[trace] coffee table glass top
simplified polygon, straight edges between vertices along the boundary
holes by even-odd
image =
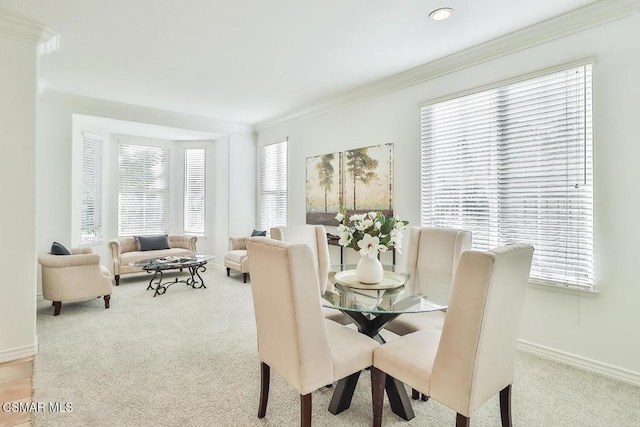
[[[333,308],[346,311],[377,314],[388,313],[414,313],[443,310],[447,307],[428,300],[424,294],[412,294],[404,285],[409,279],[409,274],[401,272],[396,272],[394,266],[385,266],[385,276],[379,285],[366,285],[359,282],[354,277],[355,265],[338,265],[332,267],[329,277],[330,286],[322,296],[323,307]]]
[[[183,256],[180,257],[172,256],[135,261],[129,264],[132,266],[142,268],[146,270],[161,269],[171,269],[188,267],[203,264],[215,258],[213,255],[197,255],[193,257]]]

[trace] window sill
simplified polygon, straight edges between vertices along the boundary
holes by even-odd
[[[592,298],[596,298],[600,295],[599,291],[595,289],[591,290],[568,286],[556,285],[537,282],[529,282],[529,286],[535,288],[548,291],[562,293],[567,294],[584,296]]]
[[[95,241],[85,241],[80,243],[79,246],[82,247],[90,247],[99,246],[103,244],[104,242],[104,240],[99,240]]]

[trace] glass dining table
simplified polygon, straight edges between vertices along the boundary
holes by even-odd
[[[335,309],[340,311],[352,319],[360,332],[384,344],[385,340],[379,333],[388,322],[403,314],[446,310],[446,306],[440,305],[428,300],[424,294],[414,293],[406,285],[410,278],[409,274],[397,271],[395,266],[385,266],[384,277],[378,284],[372,285],[359,282],[355,276],[355,265],[334,265],[329,273],[329,286],[322,296],[322,303],[324,307]],[[407,421],[412,419],[414,414],[403,383],[387,375],[385,387],[393,412]],[[335,415],[349,407],[360,373],[358,372],[339,381],[335,388],[328,410]]]

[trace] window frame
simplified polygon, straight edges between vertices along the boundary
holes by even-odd
[[[183,228],[184,234],[203,236],[206,234],[206,213],[207,193],[206,189],[207,173],[207,152],[206,147],[186,147],[183,152],[184,156],[183,169],[184,167],[183,198]],[[192,151],[202,151],[202,178],[201,190],[202,192],[201,212],[202,220],[201,229],[197,230],[192,230],[188,223],[189,223],[189,201],[188,199],[190,194],[189,189],[189,157],[188,153]]]
[[[80,244],[85,245],[100,244],[103,240],[103,209],[104,185],[103,181],[104,167],[104,138],[99,134],[87,131],[82,131],[82,182],[81,199],[82,203],[81,207],[80,226]],[[89,197],[94,204],[93,213],[93,218],[90,222],[86,217],[89,214],[84,210]],[[89,160],[87,157],[89,151],[93,151],[93,162],[94,166],[91,170],[87,170],[87,164]],[[86,188],[88,184],[93,184],[93,189],[94,197],[90,197],[87,193]],[[85,233],[85,229],[91,221],[93,227],[93,233]]]
[[[117,154],[117,171],[118,175],[117,190],[117,227],[119,236],[151,235],[160,234],[168,234],[168,230],[170,226],[171,198],[171,178],[172,172],[171,167],[172,151],[170,147],[162,145],[149,144],[142,141],[132,140],[119,140]],[[163,194],[164,201],[163,208],[159,221],[154,221],[160,226],[154,227],[148,227],[144,225],[136,228],[132,224],[123,229],[123,213],[122,209],[123,185],[122,175],[123,175],[121,154],[124,147],[134,147],[131,149],[140,151],[154,152],[165,159],[163,166],[162,172],[164,184],[161,188],[154,189],[146,192],[140,191],[146,198],[147,194],[151,197],[155,194]],[[147,208],[150,204],[138,201],[139,205]],[[155,222],[143,219],[144,222]],[[130,196],[135,192],[129,191]],[[143,213],[143,218],[146,217]]]
[[[271,227],[283,226],[287,225],[288,193],[288,138],[274,143],[266,144],[260,147],[259,154],[259,186],[258,219],[259,229],[269,231]],[[265,198],[270,198],[268,207]],[[269,161],[277,162],[272,164],[266,165]],[[284,176],[273,176],[279,173]],[[270,170],[266,170],[267,165]],[[278,152],[279,149],[284,152]],[[268,154],[270,158],[266,157]]]
[[[577,281],[574,277],[568,281],[551,279],[547,276],[539,277],[536,269],[534,252],[534,264],[530,278],[530,282],[535,284],[597,292],[594,271],[594,239],[593,218],[595,211],[593,195],[594,178],[593,151],[594,147],[593,134],[593,118],[592,114],[594,58],[584,58],[578,61],[567,63],[525,75],[493,83],[485,86],[420,103],[421,113],[421,209],[421,226],[434,226],[433,211],[425,210],[425,206],[428,202],[425,195],[430,189],[425,189],[425,144],[428,137],[425,137],[425,110],[437,105],[442,105],[449,101],[458,101],[490,91],[497,91],[547,76],[581,67],[588,67],[585,76],[585,84],[588,80],[588,89],[585,85],[584,100],[584,134],[585,152],[583,157],[584,165],[585,183],[584,196],[586,207],[590,209],[583,220],[590,222],[586,228],[591,234],[583,237],[587,248],[584,255],[578,250],[585,258],[573,263],[568,266],[578,268]],[[507,244],[508,239],[503,238],[505,231],[493,230],[499,236],[497,244]],[[584,281],[580,280],[583,266],[587,266]],[[456,224],[442,223],[435,226],[456,227]],[[495,136],[497,144],[504,144],[505,140]],[[570,150],[570,142],[566,142],[566,152]],[[499,210],[504,209],[505,202],[501,201]],[[479,132],[474,128],[471,132],[474,136]],[[496,128],[496,134],[501,129],[499,124]],[[505,199],[512,196],[501,196],[497,198]],[[576,225],[575,229],[581,229],[583,225]],[[493,161],[487,157],[488,165]],[[427,219],[430,211],[432,216]],[[501,117],[496,111],[496,117]],[[474,248],[476,240],[474,235]],[[463,228],[458,224],[457,228]]]

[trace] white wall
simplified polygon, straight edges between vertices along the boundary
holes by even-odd
[[[229,222],[229,230],[230,236],[243,236],[250,235],[251,231],[255,228],[256,216],[256,144],[254,135],[238,135],[230,146],[229,161],[229,186],[230,190],[229,199],[229,214],[235,216],[234,220]],[[247,191],[247,189],[251,189],[245,194],[240,194]],[[247,227],[246,224],[251,224],[251,227]]]
[[[637,14],[556,40],[539,45],[383,95],[308,118],[271,128],[267,125],[258,127],[258,146],[289,137],[289,224],[305,223],[305,158],[352,148],[394,142],[395,178],[394,189],[395,211],[414,225],[419,225],[420,170],[420,130],[419,103],[554,66],[585,56],[595,56],[594,77],[595,268],[599,296],[588,297],[531,286],[528,291],[521,333],[521,340],[531,343],[529,350],[549,353],[557,357],[620,377],[640,383],[640,342],[637,338],[640,327],[640,289],[636,266],[639,252],[640,230],[635,221],[640,217],[640,170],[637,166],[640,149],[637,139],[640,133],[640,33],[640,16]]]
[[[207,237],[198,241],[198,252],[216,255],[215,264],[222,265],[230,230],[250,230],[254,227],[255,197],[255,138],[250,127],[220,122],[215,120],[53,92],[45,92],[38,97],[37,181],[39,208],[37,218],[38,229],[37,252],[47,251],[54,240],[73,247],[79,244],[78,199],[78,181],[72,177],[78,174],[78,152],[80,133],[83,127],[105,136],[105,179],[104,244],[93,247],[94,252],[100,253],[102,265],[110,266],[107,241],[117,235],[117,139],[122,137],[122,128],[117,125],[118,120],[138,124],[138,136],[145,125],[170,127],[176,129],[216,135],[216,141],[200,142],[207,146]],[[181,195],[183,190],[181,178],[180,155],[174,157],[172,184],[176,190],[171,210],[170,233],[182,233]],[[180,147],[199,142],[174,142],[165,141],[160,143],[171,144],[178,153]],[[237,158],[244,159],[251,164],[249,172],[236,165]],[[104,120],[79,120],[80,115]],[[249,216],[244,208],[251,210]],[[72,123],[75,114],[76,126]]]
[[[0,287],[0,362],[35,354],[37,346],[35,328],[36,274],[36,202],[35,198],[36,180],[35,156],[36,84],[37,61],[35,39],[32,43],[14,40],[11,33],[4,32],[2,17],[0,16],[0,92],[0,178],[2,184],[2,208],[0,212],[0,232],[3,242],[0,258],[0,269],[3,283]]]

